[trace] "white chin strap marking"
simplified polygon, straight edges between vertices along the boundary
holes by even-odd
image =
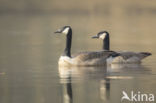
[[[67,28],[64,30],[63,31],[64,34],[68,34],[69,30],[69,28]]]
[[[104,34],[100,35],[100,39],[104,39],[106,37],[106,33],[102,33]]]

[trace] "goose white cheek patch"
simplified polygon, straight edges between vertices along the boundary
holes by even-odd
[[[69,30],[69,28],[67,28],[64,30],[63,31],[64,34],[68,34]]]
[[[100,35],[100,39],[104,39],[106,37],[106,33],[102,33],[104,34]]]

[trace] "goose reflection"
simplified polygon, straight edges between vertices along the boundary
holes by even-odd
[[[72,86],[72,78],[71,74],[72,76],[71,69],[67,68],[60,68],[59,66],[59,70],[60,82],[62,86],[63,94],[63,103],[73,103],[73,99]],[[61,73],[60,71],[61,69]]]
[[[146,73],[144,74],[152,73],[150,72],[151,70],[149,68],[141,64],[113,64],[107,67],[107,73],[111,74],[115,72],[121,73],[119,74],[121,75],[130,74],[132,78],[134,75],[132,74],[140,73],[141,74]]]
[[[116,63],[116,65],[97,67],[59,67],[59,73],[61,85],[63,86],[63,94],[64,100],[63,98],[64,103],[73,103],[74,97],[73,98],[73,93],[74,91],[72,89],[76,90],[74,89],[76,88],[72,88],[72,83],[75,82],[82,82],[80,83],[89,82],[87,83],[91,84],[91,82],[95,82],[95,84],[98,83],[98,86],[97,89],[100,91],[93,90],[89,92],[98,93],[98,94],[93,94],[90,96],[96,96],[99,94],[99,96],[98,98],[104,102],[108,102],[113,98],[111,93],[111,91],[115,88],[111,87],[111,81],[115,79],[126,79],[126,80],[135,78],[136,74],[145,74],[150,73],[150,70],[144,66],[142,65],[136,64],[138,65],[120,65],[122,64],[118,65]],[[87,94],[86,98],[88,98],[88,95],[91,95],[87,93],[85,94],[81,94],[81,92],[77,95],[85,95]],[[87,88],[94,88],[94,86],[97,86],[97,85],[92,86],[87,84],[88,85]],[[81,89],[82,88],[87,86],[86,85],[82,85]],[[82,93],[85,93],[87,90],[83,92]]]
[[[71,66],[67,67],[63,66],[59,66],[59,75],[62,82],[68,78],[71,77],[69,78],[74,78],[74,80],[79,79],[87,78],[102,79],[106,77],[107,71],[107,67],[105,66],[101,66],[97,67],[99,66],[95,67],[97,66],[93,67],[83,67]]]
[[[105,78],[105,79],[100,81],[100,97],[102,101],[106,101],[110,100],[110,79],[109,78]]]
[[[73,82],[77,81],[79,78],[79,80],[83,80],[87,78],[88,79],[98,79],[96,80],[101,81],[101,79],[104,81],[103,79],[105,79],[107,70],[105,67],[59,67],[59,71],[60,81],[63,87],[63,102],[66,103],[73,103],[73,98],[72,83]],[[107,90],[108,88],[107,92],[109,92],[109,85],[108,83],[110,82],[105,81],[108,82],[104,84],[106,88]],[[108,94],[110,93],[106,93],[104,94]]]
[[[63,92],[63,103],[73,103],[73,99],[72,88],[71,77],[65,79],[67,80],[63,83],[62,82]]]

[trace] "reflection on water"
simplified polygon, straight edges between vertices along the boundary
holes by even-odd
[[[72,87],[71,78],[70,76],[67,80],[66,78],[66,82],[62,83],[63,90],[63,94],[62,94],[64,98],[63,99],[64,102],[62,103],[73,103],[73,97],[72,93],[73,95],[72,91]]]
[[[92,78],[96,79],[100,78],[104,78],[106,75],[107,70],[106,67],[103,66],[99,67],[76,67],[78,66],[64,67],[60,66],[59,69],[59,74],[61,79],[64,80],[65,78],[74,77],[76,79]]]
[[[102,101],[109,101],[110,97],[110,79],[108,78],[105,79],[100,81],[100,97]]]
[[[84,81],[83,82],[81,86],[83,87],[84,86],[88,88],[93,88],[89,92],[94,94],[94,96],[99,95],[99,97],[100,101],[107,102],[114,101],[117,99],[113,98],[114,93],[117,97],[120,95],[121,95],[122,91],[121,90],[119,94],[113,91],[117,91],[115,86],[115,89],[113,85],[114,85],[113,81],[115,80],[119,81],[123,80],[123,81],[127,80],[131,83],[127,83],[132,85],[135,77],[135,75],[139,74],[144,75],[151,74],[151,71],[148,70],[148,68],[139,64],[129,64],[125,65],[121,64],[115,64],[111,66],[101,67],[77,67],[75,66],[71,67],[67,67],[59,66],[59,70],[60,82],[63,88],[62,96],[63,98],[64,103],[73,103],[77,97],[74,95],[76,94],[79,96],[85,94],[87,97],[91,95],[89,94],[88,93],[85,89],[83,93],[75,93],[75,89],[79,89],[80,88],[76,86],[72,86],[76,83]],[[94,80],[99,85],[95,88],[84,84],[91,82],[88,80]],[[120,102],[119,99],[118,102]],[[122,83],[121,85],[123,86]],[[135,89],[134,87],[133,89]]]
[[[63,98],[63,103],[73,103],[73,98],[72,85],[72,81],[71,83],[72,78],[69,77],[68,80],[66,77],[66,81],[67,82],[61,83],[63,88],[63,94],[62,92]],[[100,94],[100,99],[103,101],[108,101],[109,100],[110,92],[110,84],[109,79],[104,79],[106,80],[101,80],[100,83],[100,92],[99,96]]]
[[[76,81],[78,80],[75,78],[78,78],[82,80],[88,78],[93,78],[95,79],[102,78],[104,79],[99,81],[101,81],[100,86],[102,87],[99,87],[101,94],[100,93],[101,100],[102,98],[105,102],[107,97],[108,99],[109,97],[109,90],[110,86],[109,83],[109,79],[107,79],[105,80],[106,67],[59,67],[60,81],[63,86],[63,91],[64,91],[62,95],[63,95],[64,99],[63,98],[64,102],[62,103],[73,103],[73,98],[76,98],[71,94],[73,94],[72,91],[72,84]],[[99,77],[99,72],[100,73],[101,73],[100,75],[103,75]],[[98,77],[93,76],[92,74],[96,75]],[[105,97],[106,95],[106,99]],[[108,93],[105,93],[106,92]]]
[[[62,103],[73,103],[72,87],[71,78],[72,77],[67,78],[69,79],[65,79],[67,80],[66,83],[64,83],[62,84],[63,88],[63,94],[62,94],[64,98],[63,99],[64,102]]]
[[[59,66],[58,71],[59,69],[59,73],[60,79],[63,83],[65,79],[66,82],[66,79],[74,77],[76,81],[76,78],[81,79],[87,78],[91,77],[89,78],[100,79],[106,78],[113,79],[129,79],[127,78],[131,79],[135,76],[134,75],[138,73],[139,74],[144,74],[144,72],[147,76],[147,74],[151,74],[151,70],[149,68],[139,64],[112,64],[108,66],[101,66],[95,67],[97,66],[89,67],[82,67],[72,66],[68,67],[64,66]],[[115,72],[116,73],[122,74],[118,76],[116,76]]]

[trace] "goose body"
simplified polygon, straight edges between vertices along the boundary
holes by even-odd
[[[81,52],[74,55],[71,55],[70,49],[71,50],[72,34],[72,30],[70,26],[66,26],[56,31],[55,33],[61,33],[66,34],[66,47],[62,55],[62,57],[61,55],[58,62],[59,66],[73,66],[71,65],[78,66],[93,66],[102,65],[106,65],[106,62],[108,58],[119,56],[117,55],[119,54],[113,51],[106,51],[90,52]]]
[[[141,60],[145,58],[146,58],[146,57],[151,55],[151,53],[147,52],[137,52],[139,53],[134,52],[122,51],[120,51],[116,53],[119,53],[119,56],[115,57],[111,57],[107,59],[107,61],[109,64],[122,63],[141,63]],[[110,50],[110,46],[109,33],[106,31],[101,31],[103,32],[99,32],[96,36],[91,37],[94,38],[102,39],[103,41],[103,50],[109,51]]]
[[[118,55],[116,52],[110,51],[102,51],[98,52],[83,52],[76,54],[76,56],[69,57],[67,56],[61,56],[59,59],[59,65],[68,66],[74,65],[77,66],[95,66],[106,65],[106,60],[115,56],[119,56]]]

